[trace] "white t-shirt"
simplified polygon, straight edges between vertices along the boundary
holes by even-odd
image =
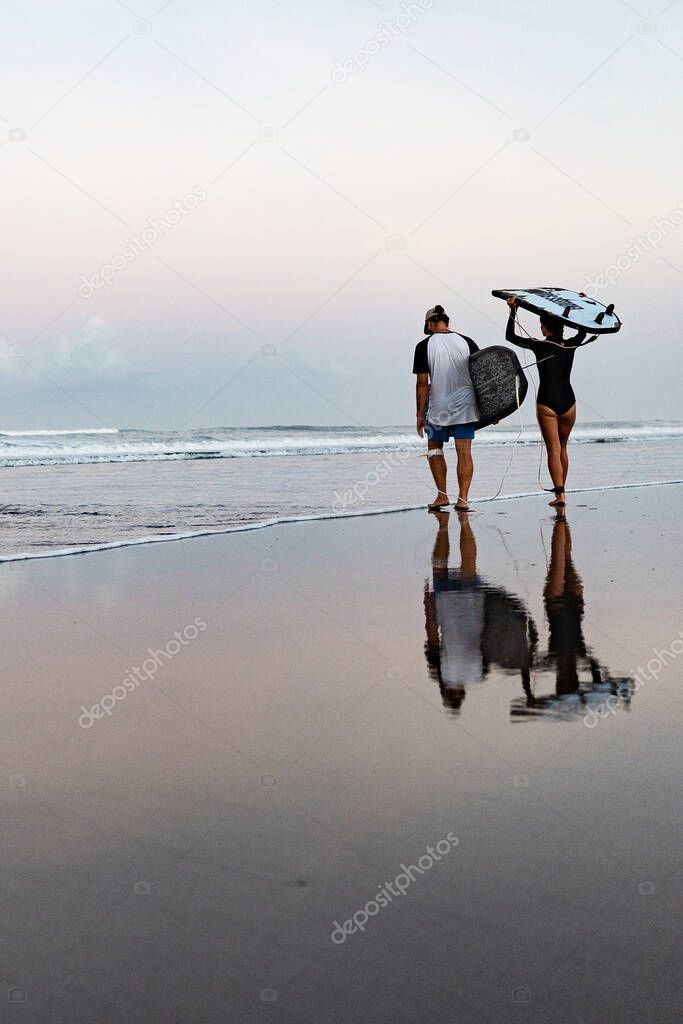
[[[436,618],[441,629],[440,667],[442,680],[445,686],[464,686],[480,682],[483,676],[482,637],[485,623],[484,612],[484,595],[481,589],[439,590],[435,595]]]
[[[429,338],[427,347],[430,381],[430,389],[427,416],[428,421],[436,427],[440,427],[477,422],[480,418],[469,370],[469,360],[470,350],[467,342],[456,333],[435,333]]]

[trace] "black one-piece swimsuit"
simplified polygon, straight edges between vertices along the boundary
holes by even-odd
[[[550,343],[546,341],[538,341],[520,336],[515,333],[515,317],[509,317],[506,333],[506,340],[533,352],[538,361],[539,385],[537,403],[549,408],[559,416],[569,411],[576,402],[575,394],[571,385],[571,375],[576,347],[582,345],[587,333],[581,330],[572,338],[566,341],[566,349],[558,343]]]

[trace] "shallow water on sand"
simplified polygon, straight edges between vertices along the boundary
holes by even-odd
[[[402,446],[393,437],[391,448],[369,452],[360,450],[332,455],[304,455],[112,463],[4,468],[0,539],[0,558],[20,553],[33,554],[205,530],[215,530],[290,517],[356,513],[377,509],[427,504],[434,496],[427,465],[419,445]],[[653,436],[646,440],[573,444],[570,487],[594,487],[683,477],[683,440],[674,436],[663,441]],[[472,495],[481,498],[495,494],[503,482],[502,494],[537,491],[541,447],[535,443],[516,446],[475,442],[476,469]],[[449,464],[454,467],[454,453],[449,453]],[[542,483],[549,485],[544,469]]]
[[[7,986],[38,1020],[83,1024],[96,1020],[198,1024],[275,1021],[285,1024],[521,1021],[528,1024],[678,1019],[679,790],[682,728],[680,583],[682,486],[593,493],[558,523],[541,497],[489,505],[480,516],[440,519],[422,512],[297,524],[188,542],[8,565],[0,576],[6,612],[2,725],[5,907],[2,935]],[[138,686],[120,689],[135,669],[147,672]]]

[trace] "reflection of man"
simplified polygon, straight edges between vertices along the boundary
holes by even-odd
[[[444,706],[454,713],[458,713],[465,695],[467,686],[481,681],[488,674],[489,666],[494,663],[504,670],[520,672],[525,689],[529,688],[530,669],[537,641],[536,629],[521,601],[501,588],[490,586],[477,574],[476,562],[477,554],[476,542],[468,517],[462,513],[458,516],[460,528],[460,568],[450,568],[449,512],[436,512],[439,525],[432,558],[432,586],[426,583],[424,595],[426,631],[425,652],[431,675],[438,681]]]
[[[460,569],[448,569],[450,546],[448,530],[449,513],[437,511],[439,526],[432,558],[433,577],[433,590],[425,585],[425,606],[427,639],[425,650],[430,669],[439,683],[444,706],[457,713],[464,698],[466,685],[481,681],[484,674],[482,647],[482,637],[484,626],[484,596],[476,570],[476,542],[466,515],[460,515]]]

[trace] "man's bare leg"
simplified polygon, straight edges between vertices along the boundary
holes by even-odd
[[[428,507],[431,509],[446,506],[450,503],[447,492],[447,467],[445,458],[443,452],[443,442],[430,440],[428,442],[428,460],[431,472],[438,492],[436,498]]]
[[[472,444],[472,440],[460,440],[456,439],[455,444],[457,459],[457,473],[459,489],[458,500],[455,507],[462,510],[468,510],[469,506],[468,503],[469,491],[473,476],[474,466],[471,452]]]
[[[451,513],[447,510],[435,510],[435,518],[437,519],[439,526],[432,555],[432,565],[434,572],[443,571],[447,570],[450,554],[449,521]]]

